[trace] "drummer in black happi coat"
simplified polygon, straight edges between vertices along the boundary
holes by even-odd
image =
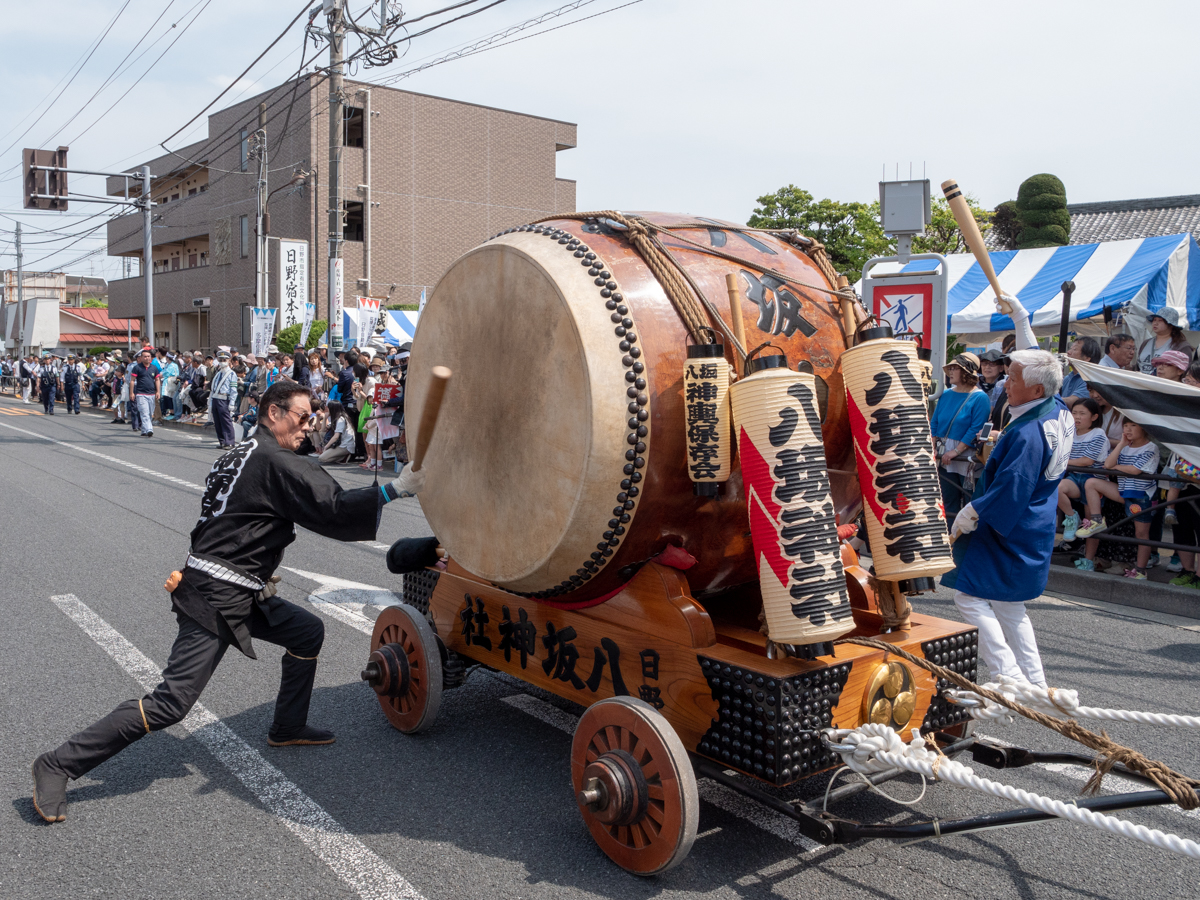
[[[335,735],[306,723],[317,663],[324,636],[323,621],[312,613],[275,595],[275,572],[299,525],[324,536],[344,541],[374,540],[384,504],[401,496],[411,496],[423,487],[424,474],[407,468],[389,484],[345,491],[324,469],[294,452],[313,428],[309,387],[281,380],[266,391],[260,401],[260,427],[253,437],[218,457],[207,478],[200,517],[191,534],[191,547],[180,579],[173,576],[172,605],[179,629],[159,686],[149,695],[122,703],[111,713],[33,763],[35,808],[49,822],[65,820],[67,780],[78,778],[142,737],[181,721],[197,700],[230,645],[255,659],[252,637],[284,648],[281,683],[267,743],[272,747],[329,744]]]

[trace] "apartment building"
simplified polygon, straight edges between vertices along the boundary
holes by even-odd
[[[423,288],[431,289],[454,258],[501,230],[545,216],[575,210],[575,182],[556,177],[556,152],[576,146],[575,124],[347,80],[342,163],[343,254],[346,305],[353,308],[356,295],[385,298],[392,303],[418,302]],[[322,319],[328,318],[328,82],[309,74],[208,116],[208,137],[147,162],[152,172],[154,343],[181,349],[249,345],[249,307],[255,306],[257,161],[252,156],[252,134],[263,124],[269,148],[270,285],[268,305],[279,308],[278,238],[309,241],[309,295]],[[108,255],[138,259],[137,276],[109,282],[110,314],[116,318],[144,318],[142,215],[135,211],[108,224]],[[127,179],[108,178],[108,194],[123,195]],[[287,186],[295,172],[310,172],[303,184]]]

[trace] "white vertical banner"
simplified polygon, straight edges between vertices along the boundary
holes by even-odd
[[[329,263],[330,309],[329,327],[330,335],[329,343],[331,351],[337,351],[344,348],[343,335],[344,279],[344,260],[340,258],[330,258]]]
[[[316,307],[316,303],[304,303],[304,316],[300,341],[297,345],[298,348],[305,348],[306,346],[310,331],[315,318]]]
[[[375,328],[378,321],[380,309],[380,299],[358,297],[358,329],[357,344],[360,348],[365,347],[374,335]]]
[[[277,309],[271,308],[252,307],[252,323],[251,346],[252,353],[257,357],[261,358],[266,355],[268,348],[272,341],[275,326]]]
[[[424,311],[426,303],[426,288],[423,287],[419,303],[418,314]]]
[[[279,256],[278,267],[280,288],[279,307],[281,311],[281,329],[302,322],[305,306],[308,302],[308,242],[304,240],[295,240],[281,239],[279,243]]]

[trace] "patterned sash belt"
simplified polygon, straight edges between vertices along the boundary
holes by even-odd
[[[243,572],[236,571],[227,564],[222,564],[211,559],[199,557],[189,553],[186,564],[187,568],[194,569],[220,581],[255,592],[263,590],[265,584],[258,579],[248,575]]]

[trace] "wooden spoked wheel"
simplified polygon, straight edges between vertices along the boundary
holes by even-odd
[[[441,656],[436,637],[426,619],[410,606],[400,604],[385,608],[376,621],[371,641],[372,653],[361,677],[371,685],[388,720],[396,729],[409,734],[419,733],[432,725],[438,713],[443,689]]]
[[[588,708],[579,721],[572,741],[572,781],[580,811],[596,843],[613,861],[631,873],[649,876],[668,870],[686,857],[696,837],[699,806],[695,775],[684,746],[669,723],[655,708],[640,700],[621,695],[603,700]]]

